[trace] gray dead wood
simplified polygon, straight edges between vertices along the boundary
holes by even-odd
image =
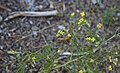
[[[4,19],[4,21],[6,21],[12,19],[16,17],[21,16],[34,17],[47,16],[53,16],[58,14],[58,11],[56,10],[51,10],[53,11],[49,11],[37,12],[32,12],[26,11],[22,12],[18,11],[20,12],[12,12],[11,15]]]

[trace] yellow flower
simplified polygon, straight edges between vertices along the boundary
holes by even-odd
[[[116,50],[115,54],[118,55],[118,52]]]
[[[82,26],[78,26],[78,30],[80,30]]]
[[[112,66],[110,64],[108,67],[108,70],[112,70]]]
[[[57,36],[63,35],[65,33],[61,30],[59,30],[56,35]]]
[[[116,64],[117,66],[117,62],[113,62],[115,66]]]
[[[82,70],[80,70],[79,73],[84,73],[84,71]]]
[[[80,14],[82,17],[85,16],[85,12],[81,12]]]
[[[112,59],[109,59],[110,62],[112,62]]]
[[[113,65],[117,65],[118,59],[119,58],[115,58],[113,63],[115,64]]]
[[[109,59],[113,58],[111,57],[113,56],[109,56]]]
[[[117,62],[118,62],[118,58],[113,59]]]
[[[32,56],[32,60],[34,63],[36,59],[35,55],[33,58]]]
[[[78,20],[80,21],[78,22],[83,22],[84,20],[84,18],[82,18]]]
[[[68,30],[64,28],[63,29],[67,34],[68,32]]]
[[[75,13],[73,11],[71,14],[71,17],[75,16]]]
[[[108,57],[110,62],[112,62],[112,56],[110,56]]]
[[[84,19],[84,23],[88,22],[86,21],[88,20]]]
[[[57,37],[61,35],[60,34],[56,34]]]
[[[90,38],[92,37],[87,37],[86,40],[89,41],[94,42],[96,39],[94,37]]]
[[[92,38],[89,37],[85,38],[87,41],[92,40],[90,39]]]
[[[96,45],[96,47],[100,45],[100,42],[96,42],[95,47]]]
[[[84,22],[85,23],[86,23],[86,19],[82,18],[78,20],[78,25],[79,25]]]
[[[62,31],[57,32],[62,35],[65,33]]]
[[[101,29],[103,26],[103,24],[99,23],[98,22],[97,28]]]
[[[62,50],[58,50],[57,53],[60,53],[61,51]]]
[[[80,21],[78,21],[78,25],[79,25],[83,22]]]
[[[92,43],[93,42],[96,40],[93,36],[91,39]]]
[[[10,51],[12,52],[10,53],[15,54],[15,51],[13,50]]]
[[[67,37],[71,37],[71,34],[67,34]]]

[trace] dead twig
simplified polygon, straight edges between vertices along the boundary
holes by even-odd
[[[11,12],[12,10],[4,6],[1,6],[0,4],[0,8],[5,10]]]
[[[42,33],[42,37],[43,39],[47,46],[47,44],[48,44],[46,39],[44,35]]]
[[[16,17],[21,16],[34,17],[47,16],[51,16],[59,14],[58,13],[58,11],[56,10],[51,10],[53,11],[49,11],[37,12],[26,12],[28,11],[22,12],[12,12],[11,15],[4,19],[4,21],[6,21],[12,19]]]

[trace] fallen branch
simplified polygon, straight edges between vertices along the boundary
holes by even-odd
[[[56,10],[52,10],[54,11],[49,11],[37,12],[26,12],[28,11],[22,12],[12,12],[11,15],[4,19],[4,21],[6,21],[12,19],[16,17],[21,16],[34,17],[47,16],[51,16],[59,14],[58,13],[58,11]]]

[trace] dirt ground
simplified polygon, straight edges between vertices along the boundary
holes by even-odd
[[[0,7],[0,65],[1,65],[6,62],[8,63],[11,62],[12,57],[10,57],[8,53],[5,52],[12,50],[21,51],[22,51],[25,49],[29,50],[31,52],[37,50],[42,49],[43,46],[47,44],[55,41],[57,37],[56,38],[56,33],[59,28],[58,29],[59,24],[62,24],[59,22],[69,22],[69,15],[74,11],[79,12],[85,9],[87,11],[89,11],[90,7],[90,6],[92,3],[92,2],[88,0],[81,0],[83,5],[84,9],[79,8],[79,4],[78,6],[77,0],[76,1],[70,0],[53,0],[57,2],[58,2],[58,5],[56,5],[56,9],[59,9],[59,2],[60,4],[64,3],[66,7],[66,10],[64,11],[62,11],[64,15],[62,16],[55,16],[37,17],[28,17],[22,16],[16,17],[12,19],[5,21],[3,20],[10,15],[10,13],[17,11],[44,11],[50,8],[49,3],[47,0],[35,0],[33,3],[32,0],[0,0],[0,6],[4,6],[2,7]],[[105,7],[109,6],[110,3],[115,2],[115,3],[118,1],[117,6],[119,7],[120,6],[120,2],[119,0],[116,0],[116,2],[113,0],[105,0],[103,4],[103,5],[100,6],[100,9],[104,9]],[[92,7],[95,14],[98,14],[95,18],[97,19],[94,19],[91,15],[91,18],[90,19],[94,21],[96,20],[100,21],[101,17],[101,15],[99,15],[99,13],[100,11],[94,7]],[[12,72],[11,67],[13,65],[8,66],[8,69],[5,68],[7,67],[0,66],[0,72],[6,73],[7,71],[5,70],[11,70]],[[118,17],[116,23],[117,26],[119,26],[120,21],[119,19],[120,17]],[[115,27],[114,30],[112,27],[110,33],[119,27]],[[96,22],[91,22],[91,24],[94,24],[98,22]],[[40,4],[41,8],[37,8]],[[95,26],[93,25],[92,25],[93,27]],[[37,32],[40,31],[42,32]],[[93,14],[94,16],[94,13]]]

